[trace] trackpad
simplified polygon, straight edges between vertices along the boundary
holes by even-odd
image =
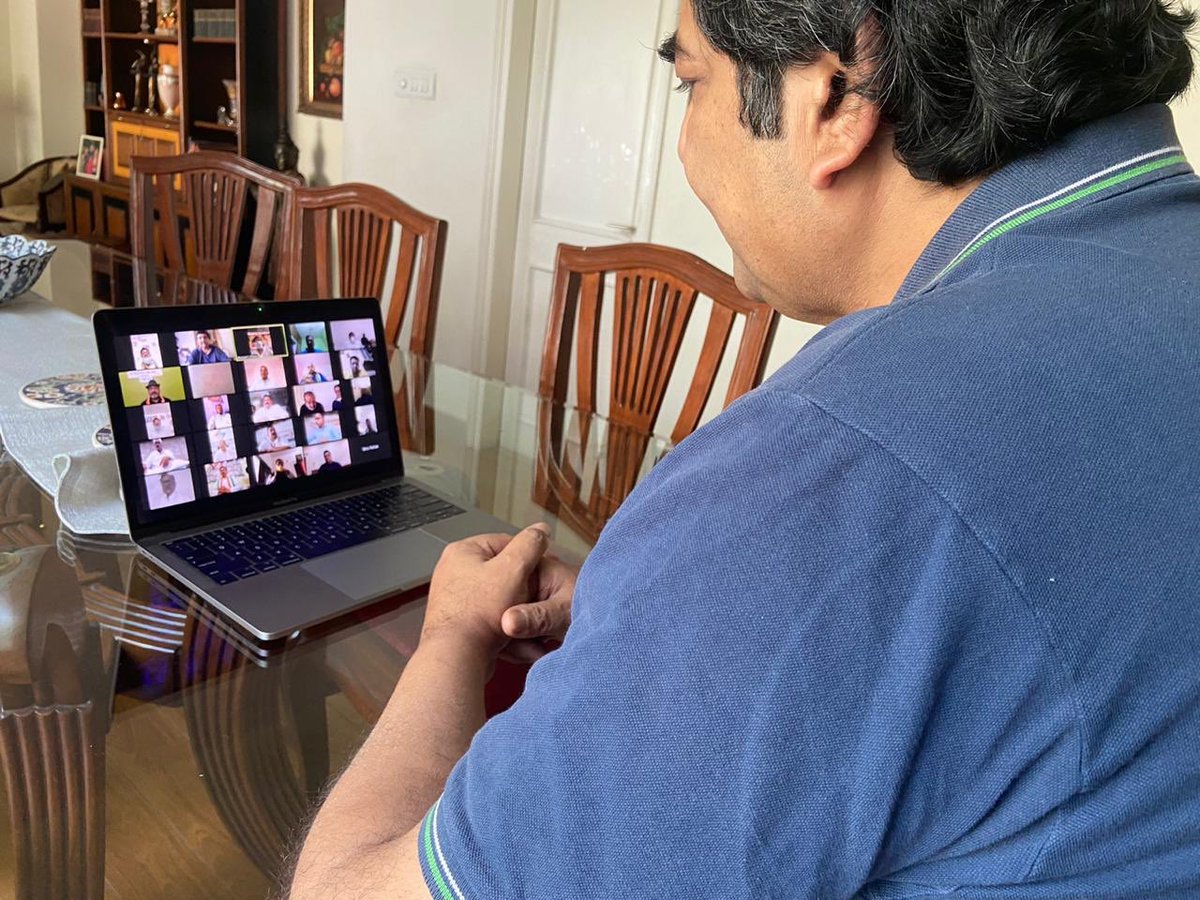
[[[343,593],[357,600],[368,600],[410,588],[428,581],[446,544],[421,530],[414,530],[345,550],[304,564],[302,568]]]

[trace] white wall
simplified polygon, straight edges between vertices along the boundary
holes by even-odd
[[[299,169],[310,185],[328,185],[343,182],[343,121],[300,113],[298,109],[299,100],[300,46],[299,0],[288,0],[288,36],[289,80],[287,98],[291,136],[300,150]],[[348,17],[356,14],[357,4],[351,2]]]
[[[13,89],[10,56],[11,36],[9,0],[0,0],[0,179],[4,179],[15,173],[18,169],[16,162],[16,146],[14,132],[9,123],[13,122],[15,117],[15,95]]]
[[[79,138],[83,130],[81,12],[78,0],[0,0],[0,57],[0,121],[6,127],[0,128],[0,161],[7,163],[0,171],[6,177],[18,169],[47,156],[72,155],[77,151]]]
[[[416,207],[450,223],[435,356],[463,368],[482,369],[486,363],[484,337],[491,332],[494,306],[507,317],[508,292],[496,289],[497,271],[493,261],[511,259],[515,215],[510,190],[497,190],[497,178],[511,188],[513,153],[519,166],[522,118],[509,115],[509,103],[525,109],[525,74],[507,55],[514,19],[525,28],[533,0],[442,0],[434,4],[405,0],[356,0],[348,8],[344,179],[369,182],[385,188]],[[437,78],[435,101],[396,98],[397,68],[435,70]]]

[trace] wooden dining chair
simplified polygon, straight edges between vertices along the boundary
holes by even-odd
[[[448,223],[418,211],[386,191],[370,185],[350,183],[326,188],[303,188],[296,191],[292,225],[290,229],[291,249],[282,296],[293,299],[374,297],[384,305],[385,339],[389,346],[397,346],[407,320],[410,328],[408,351],[427,358],[432,352]]]
[[[766,304],[746,298],[737,289],[731,277],[691,253],[650,243],[588,248],[560,245],[541,370],[538,450],[533,499],[592,542],[635,485],[656,432],[673,373],[701,296],[712,303],[680,414],[668,433],[672,443],[678,444],[698,427],[710,400],[738,318],[745,319],[723,405],[727,405],[760,383],[779,315]],[[612,297],[612,358],[607,409],[598,409],[600,340],[606,299]],[[579,450],[586,454],[593,420],[599,414],[608,419],[602,459],[571,459],[567,423],[577,421]],[[594,477],[587,478],[581,467],[594,466]],[[575,397],[567,395],[574,374]]]
[[[251,296],[263,296],[274,256],[288,245],[287,230],[291,222],[293,192],[302,183],[296,178],[273,171],[230,153],[204,151],[169,157],[134,157],[132,163],[130,206],[133,254],[140,259],[161,261],[168,269],[186,272],[189,276]]]

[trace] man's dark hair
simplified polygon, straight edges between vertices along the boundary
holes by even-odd
[[[1078,126],[1152,102],[1169,102],[1189,87],[1194,67],[1188,35],[1196,17],[1162,0],[690,0],[703,37],[737,65],[743,125],[759,138],[782,138],[782,86],[787,69],[814,63],[824,52],[833,52],[845,67],[844,88],[879,104],[885,121],[894,129],[896,154],[916,178],[951,185],[987,173],[1019,157],[1048,146]],[[674,61],[674,40],[669,37],[659,52],[669,63]]]

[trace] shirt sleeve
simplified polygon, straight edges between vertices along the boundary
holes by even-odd
[[[1076,788],[1079,750],[1075,711],[1059,659],[1000,563],[950,506],[875,442],[798,396],[759,389],[684,442],[640,485],[606,529],[577,582],[572,630],[564,647],[533,667],[522,700],[481,730],[421,828],[421,859],[433,897],[901,897],[959,887],[967,877],[1017,882],[1027,873],[1053,827],[1053,809]],[[987,866],[966,865],[986,852]]]

